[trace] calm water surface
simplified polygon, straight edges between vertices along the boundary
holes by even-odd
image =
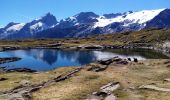
[[[74,66],[78,66],[90,63],[94,61],[104,59],[108,59],[113,57],[118,56],[122,58],[137,58],[141,60],[149,59],[166,58],[164,59],[168,58],[167,56],[157,52],[150,50],[142,49],[124,50],[120,49],[116,50],[112,50],[96,51],[97,50],[89,51],[77,51],[63,50],[45,49],[30,49],[28,50],[18,50],[10,51],[0,52],[0,57],[18,57],[22,58],[22,60],[14,62],[4,64],[0,64],[1,67],[6,67],[10,69],[13,68],[27,68],[39,71],[46,71],[54,69],[60,67]]]

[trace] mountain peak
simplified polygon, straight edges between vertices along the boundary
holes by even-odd
[[[75,17],[99,17],[99,15],[98,15],[93,12],[80,12],[80,13],[74,16]]]
[[[20,23],[9,22],[11,23],[9,23],[4,27],[7,28],[8,28],[14,25],[18,24]]]
[[[40,18],[35,20],[36,22],[40,22],[44,23],[49,26],[51,26],[57,24],[58,22],[55,16],[49,12],[47,13],[43,16]]]
[[[47,13],[42,17],[54,17],[54,15],[49,12]]]

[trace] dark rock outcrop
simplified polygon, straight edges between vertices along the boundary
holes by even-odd
[[[21,60],[21,58],[15,57],[9,57],[5,58],[0,58],[0,64],[12,62],[16,61]]]

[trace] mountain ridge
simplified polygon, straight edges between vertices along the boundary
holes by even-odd
[[[168,9],[163,8],[165,9],[149,10],[144,10],[135,12],[131,11],[126,12],[122,13],[115,13],[108,14],[98,15],[93,12],[81,12],[75,15],[59,21],[57,21],[56,17],[50,13],[48,13],[40,18],[27,23],[13,23],[15,22],[10,23],[6,26],[5,27],[0,29],[0,39],[5,39],[26,38],[47,38],[51,37],[55,38],[76,37],[85,37],[90,35],[99,34],[113,33],[117,32],[130,31],[137,31],[146,28],[154,27],[163,28],[170,28],[169,15],[170,17],[170,9],[166,8]],[[6,31],[10,28],[16,31]]]

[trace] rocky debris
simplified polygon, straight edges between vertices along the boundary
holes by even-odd
[[[152,85],[143,85],[138,88],[140,89],[151,90],[163,92],[170,92],[170,89],[166,88],[156,87],[158,86]]]
[[[102,60],[98,61],[99,64],[104,65],[110,65],[113,61],[113,59],[110,59],[106,60]]]
[[[134,62],[138,62],[138,59],[136,58],[134,58]]]
[[[23,83],[24,85],[21,85],[9,91],[4,92],[0,94],[0,97],[3,97],[4,95],[11,100],[31,100],[32,98],[32,92],[34,92],[40,89],[41,88],[47,87],[48,86],[53,83],[63,81],[70,78],[82,69],[83,68],[78,68],[66,74],[61,75],[56,77],[56,78],[49,80],[46,82],[40,83],[42,84],[30,85],[26,85],[24,83],[26,82],[27,83],[26,81]]]
[[[86,46],[83,48],[88,49],[103,49],[103,46],[97,45],[88,45],[90,46]]]
[[[23,80],[18,83],[23,86],[27,86],[31,84],[31,82],[27,80]]]
[[[128,63],[129,62],[125,60],[121,60],[121,61],[116,62],[116,64],[127,65]]]
[[[170,68],[170,65],[165,66],[168,68]]]
[[[6,72],[24,72],[33,73],[38,71],[26,68],[15,68],[13,69],[7,69]]]
[[[4,81],[8,79],[6,78],[0,78],[0,81]]]
[[[84,100],[102,100],[103,98],[99,96],[91,95],[90,95]]]
[[[168,61],[164,62],[164,64],[170,64],[170,63],[169,59]]]
[[[118,57],[114,57],[114,58],[106,60],[101,60],[97,62],[100,64],[105,65],[109,65],[113,63],[116,64],[121,64],[125,65],[129,63],[128,62],[126,59],[122,59]]]
[[[22,48],[19,46],[2,46],[0,51],[4,51],[13,50],[17,50]]]
[[[100,88],[101,92],[107,93],[108,94],[114,91],[120,87],[120,86],[119,82],[112,82],[110,83],[109,83],[106,85]]]
[[[104,65],[96,64],[91,64],[87,67],[87,71],[91,71],[98,72],[106,70],[108,66]]]
[[[112,92],[118,89],[120,86],[119,82],[111,82],[106,85],[101,87],[99,92],[95,92],[91,95],[88,96],[87,99],[84,100],[116,100],[116,96],[113,95]]]
[[[12,62],[16,61],[21,60],[21,58],[15,57],[7,57],[5,58],[0,58],[0,64],[2,64]]]
[[[105,99],[106,100],[116,100],[116,96],[115,96],[112,94],[108,95]]]
[[[127,65],[128,63],[128,61],[127,60],[116,57],[113,57],[115,58],[104,60],[100,60],[95,63],[92,63],[86,66],[87,70],[87,71],[91,71],[98,72],[106,70],[109,66],[111,64],[118,64]]]
[[[100,60],[95,63],[92,63],[86,66],[87,70],[90,71],[98,72],[106,70],[109,66],[111,64],[118,64],[127,65],[128,63],[128,61],[124,59],[122,59],[118,57],[113,57],[115,58],[104,60]]]
[[[163,79],[165,80],[163,81],[170,82],[170,78],[165,78],[167,79]]]
[[[131,58],[128,58],[128,61],[131,61]]]

